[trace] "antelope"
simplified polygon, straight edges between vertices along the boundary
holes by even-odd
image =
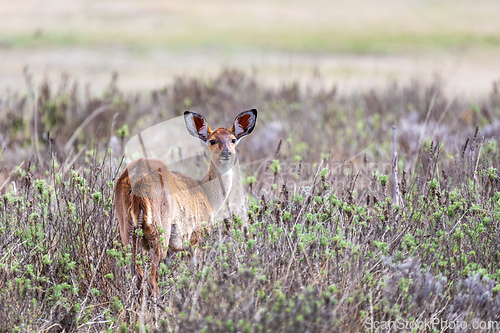
[[[134,257],[140,248],[150,253],[152,257],[149,286],[152,293],[157,296],[159,291],[156,276],[160,261],[166,256],[168,251],[175,252],[193,248],[197,243],[202,229],[209,229],[214,223],[214,217],[226,201],[232,185],[232,169],[237,159],[235,148],[242,138],[253,131],[257,116],[257,109],[252,109],[239,114],[235,119],[231,129],[221,128],[212,131],[203,115],[188,111],[183,114],[187,130],[192,136],[199,138],[208,151],[209,166],[206,174],[202,179],[197,181],[184,174],[170,171],[167,165],[159,159],[142,158],[130,163],[118,180],[115,187],[115,211],[119,226],[121,240],[124,246],[131,245]],[[141,285],[144,276],[140,266],[136,264],[137,285]],[[196,251],[193,256],[194,264],[196,261]]]

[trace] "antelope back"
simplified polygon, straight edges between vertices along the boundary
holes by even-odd
[[[161,228],[164,233],[163,238],[163,245],[167,246],[174,250],[182,250],[184,241],[189,241],[193,232],[211,224],[212,208],[207,197],[198,183],[188,176],[170,171],[167,165],[160,160],[154,159],[140,159],[129,164],[127,168],[118,181],[116,191],[116,207],[122,239],[126,243],[124,237],[129,237],[128,233],[131,227],[137,228],[154,229]]]

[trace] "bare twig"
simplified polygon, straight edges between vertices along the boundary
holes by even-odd
[[[68,164],[64,166],[63,170],[63,174],[64,174],[68,171],[81,155],[86,148],[86,145],[84,145],[79,151]]]
[[[444,118],[448,112],[451,106],[455,99],[456,98],[451,98],[446,105],[444,110],[441,115],[437,123],[438,127],[441,124],[444,119]]]
[[[96,277],[98,270],[99,272],[99,267],[101,263],[107,248],[107,246],[111,237],[112,233],[109,233],[106,242],[103,247],[100,257],[96,266],[90,282],[88,288],[87,293],[85,298],[81,304],[81,307],[79,312],[77,316],[76,315],[76,320],[80,319],[81,315],[85,308],[85,306],[84,306],[87,301],[90,294],[92,290],[92,286]]]
[[[366,153],[363,160],[363,162],[356,175],[352,183],[351,188],[350,187],[351,192],[354,190],[355,184],[356,183],[358,178],[360,174],[363,170],[363,168],[365,164],[366,158]]]
[[[37,92],[35,89],[33,102],[34,110],[34,128],[35,126],[34,133],[35,147],[38,161],[43,164],[43,160],[40,153],[38,139],[38,99]]]
[[[417,143],[416,149],[417,155],[424,138],[426,132],[429,119],[431,114],[433,110],[434,105],[437,93],[435,92],[432,97],[427,111],[425,120],[424,125],[421,132],[418,140]],[[414,158],[412,162],[411,173],[412,174],[414,172],[418,158]]]
[[[392,128],[393,130],[393,159],[392,163],[394,182],[394,204],[398,206],[399,206],[403,203],[402,202],[399,189],[398,172],[398,155],[397,151],[396,134],[396,127],[394,124]]]
[[[67,152],[70,148],[77,137],[83,129],[85,127],[98,115],[103,112],[111,109],[109,105],[103,105],[98,108],[91,113],[82,123],[75,131],[66,144],[64,148],[65,151]]]
[[[11,177],[10,175],[0,187],[0,193],[1,191],[5,186],[11,179]]]
[[[194,317],[196,309],[199,296],[200,295],[203,284],[205,281],[206,274],[202,274],[201,278],[199,282],[193,297],[191,309],[189,317],[190,320]],[[204,263],[204,264],[202,268],[202,272],[204,271],[206,267],[208,267],[211,262],[210,258],[212,257],[212,252],[214,251],[214,247],[213,246],[207,256],[207,260]]]
[[[11,181],[12,177],[13,176],[9,176],[0,187],[0,193],[2,189],[6,186],[9,181]],[[24,165],[24,161],[22,161],[19,166],[19,168],[22,168]]]
[[[311,187],[308,192],[308,198],[310,195],[314,188],[314,184],[315,184],[320,171],[324,161],[323,159],[318,167],[318,168],[314,178],[311,184]],[[297,224],[304,210],[308,208],[309,205],[307,204],[303,205],[302,205],[301,209],[299,212],[295,221],[295,224]],[[307,199],[306,200],[307,202]]]
[[[484,141],[484,137],[483,135],[482,141],[480,145],[477,157],[476,162],[474,169],[473,176],[474,174],[474,182],[477,183],[478,181],[477,170],[479,162],[481,152]]]

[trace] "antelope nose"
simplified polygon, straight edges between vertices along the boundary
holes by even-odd
[[[221,156],[223,158],[229,158],[231,154],[230,150],[228,150],[224,149],[223,151],[222,149]]]

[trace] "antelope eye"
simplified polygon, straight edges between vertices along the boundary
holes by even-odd
[[[216,141],[215,140],[211,140],[209,141],[211,145],[215,145],[216,143]]]
[[[232,139],[231,141],[234,145],[235,144],[237,140],[236,139]]]

